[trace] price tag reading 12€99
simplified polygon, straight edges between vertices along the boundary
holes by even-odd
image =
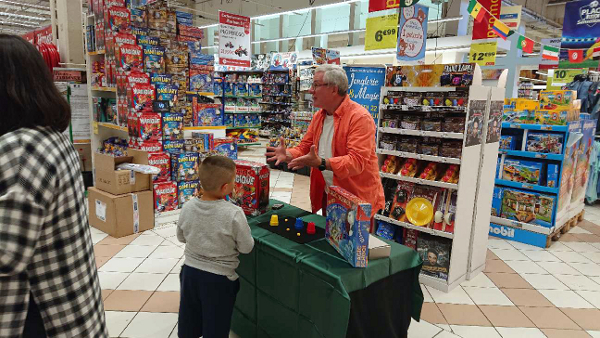
[[[392,14],[394,15],[389,15],[367,18],[365,38],[365,50],[371,50],[395,48],[397,43],[398,25],[398,14]]]
[[[469,55],[470,62],[479,64],[481,66],[486,66],[495,65],[496,56],[497,48],[497,42],[485,42],[483,43],[472,43]]]

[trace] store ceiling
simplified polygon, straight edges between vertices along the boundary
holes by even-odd
[[[50,23],[50,3],[46,0],[0,0],[0,32],[18,34],[22,34],[47,25]]]

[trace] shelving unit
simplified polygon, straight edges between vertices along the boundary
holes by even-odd
[[[262,124],[259,116],[259,123],[256,125],[237,125],[239,115],[254,116],[263,112],[258,101],[263,99],[262,95],[242,95],[230,94],[226,94],[225,90],[225,86],[229,85],[233,87],[240,85],[245,85],[249,94],[250,85],[260,85],[262,94],[262,77],[263,71],[259,70],[244,70],[242,71],[229,71],[221,72],[222,78],[223,94],[218,96],[222,98],[224,117],[224,125],[226,125],[226,130],[237,130],[242,132],[249,130],[260,129]],[[249,106],[229,105],[226,103],[239,99],[250,100],[254,101],[257,106]],[[250,78],[246,81],[242,82],[237,81],[237,77],[242,75],[253,75],[258,76]],[[248,146],[261,145],[257,142],[248,142],[240,141],[237,146]],[[236,80],[231,82],[228,77],[230,73]]]
[[[450,165],[456,165],[460,167],[458,183],[442,182],[439,170],[435,181],[418,177],[428,163],[420,163],[414,176],[404,176],[400,174],[403,162],[396,165],[396,173],[380,172],[384,185],[395,187],[397,182],[410,182],[416,187],[431,187],[442,205],[449,194],[456,194],[455,201],[453,232],[443,231],[446,227],[433,227],[433,222],[425,226],[417,226],[407,221],[395,219],[392,212],[387,215],[383,213],[375,215],[375,219],[396,226],[404,232],[414,231],[451,241],[451,245],[447,280],[422,273],[419,280],[427,285],[446,292],[454,288],[466,279],[471,279],[484,268],[487,245],[487,234],[489,226],[489,214],[485,225],[477,215],[486,213],[484,200],[488,200],[488,215],[492,197],[493,180],[485,181],[479,174],[488,171],[494,171],[495,162],[486,161],[485,156],[489,152],[497,155],[498,141],[493,139],[486,143],[487,124],[492,107],[502,107],[504,89],[481,86],[481,74],[478,66],[474,66],[473,84],[467,87],[416,87],[412,84],[408,84],[404,87],[383,87],[380,96],[380,110],[378,122],[377,147],[380,168],[389,155],[399,157],[402,161],[408,159],[438,163],[437,168],[446,168]],[[385,150],[380,142],[384,137],[387,141],[400,136],[428,139],[449,140],[461,140],[462,148],[460,158],[427,155],[397,150],[392,150],[386,141]],[[450,117],[465,117],[466,122],[462,132],[424,131],[419,128],[412,129],[394,128],[386,126],[386,117],[397,116],[399,121],[406,115],[430,118],[430,113],[441,114]],[[444,96],[452,92],[461,91],[467,98],[465,107],[417,106],[406,104],[384,104],[383,100],[390,91],[434,94],[439,93]],[[479,126],[481,133],[478,144],[468,140],[469,132],[474,128],[468,123],[475,110],[482,114]],[[390,203],[395,194],[389,190],[390,195],[386,195],[386,203]],[[402,66],[403,74],[410,73],[409,67]],[[424,142],[418,139],[418,144]],[[484,257],[482,262],[478,257]],[[409,200],[415,196],[410,195]],[[398,143],[404,142],[398,139]]]
[[[265,134],[264,130],[268,128],[272,131],[269,135],[273,136],[272,132],[279,134],[282,127],[289,127],[291,124],[290,116],[292,111],[292,83],[290,79],[290,71],[287,69],[269,69],[264,73],[262,83],[263,94],[262,99],[259,103],[262,107],[261,124],[263,130],[262,134]],[[277,83],[269,78],[280,74],[287,74],[288,77],[286,83]],[[286,91],[290,94],[271,94],[271,88],[276,88],[277,91]],[[284,98],[280,100],[275,100],[276,97]]]

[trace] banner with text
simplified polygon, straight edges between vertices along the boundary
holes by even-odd
[[[219,11],[219,64],[229,66],[250,67],[251,61],[250,18],[245,16],[241,16],[221,11]]]
[[[493,38],[497,38],[497,35],[493,32],[492,27],[495,21],[495,18],[499,17],[501,12],[501,0],[478,0],[479,3],[491,13],[490,16],[487,12],[483,19],[479,21],[475,20],[473,23],[473,27],[472,40],[484,39]]]
[[[398,37],[397,54],[396,56],[398,61],[411,61],[420,63],[424,63],[426,47],[428,14],[429,8],[421,5],[410,6],[412,7],[401,8],[401,13]]]
[[[497,41],[492,42],[472,43],[471,46],[469,56],[469,61],[475,63],[479,64],[481,66],[488,66],[495,65],[496,56],[497,50]]]
[[[367,18],[366,22],[365,45],[365,50],[373,50],[395,48],[397,43],[398,21],[398,13],[394,14]]]
[[[501,8],[500,15],[500,21],[501,21],[512,30],[516,30],[519,27],[521,19],[522,6],[520,4],[516,6],[505,6]]]
[[[380,67],[372,67],[346,66],[345,69],[348,79],[349,85],[348,94],[351,99],[366,108],[373,117],[377,126],[380,98],[381,87],[384,86],[386,73],[386,68]]]
[[[596,0],[580,0],[566,3],[565,7],[559,65],[560,68],[589,68],[598,66],[598,61],[593,61],[593,53],[595,48],[600,48],[600,11],[600,3]],[[583,59],[578,62],[569,62],[568,49],[583,50]]]
[[[409,7],[417,4],[419,0],[369,0],[369,12],[373,12],[392,9],[400,7]]]

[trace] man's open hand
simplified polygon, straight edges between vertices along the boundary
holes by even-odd
[[[310,149],[310,151],[306,155],[298,157],[294,159],[288,163],[288,168],[292,170],[296,170],[306,166],[311,167],[318,167],[321,163],[321,158],[317,154],[314,144]]]

